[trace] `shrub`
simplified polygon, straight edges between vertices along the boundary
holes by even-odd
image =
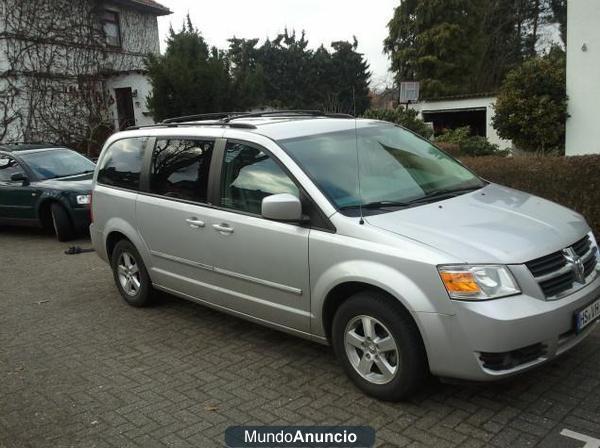
[[[559,48],[553,48],[547,55],[527,60],[519,67],[509,73],[498,92],[493,125],[501,137],[513,141],[517,148],[529,152],[553,153],[564,154],[566,120],[568,116],[567,109],[566,80],[566,57],[564,51]]]
[[[477,156],[500,155],[506,155],[506,151],[501,151],[497,145],[489,142],[486,137],[478,136],[472,136],[470,132],[470,127],[466,126],[446,131],[435,138],[435,143],[441,148],[454,155],[461,156]]]
[[[556,156],[528,156],[507,158],[503,157],[461,157],[462,161],[480,176],[490,181],[534,194],[573,209],[585,216],[596,235],[600,237],[600,178],[598,174],[600,170],[600,155],[564,157]]]
[[[418,117],[418,111],[411,109],[404,109],[403,107],[399,107],[394,110],[372,109],[367,110],[363,116],[363,117],[391,122],[402,126],[420,135],[425,138],[430,138],[433,133],[431,127]]]
[[[435,142],[455,144],[461,146],[463,142],[471,137],[470,132],[470,127],[468,126],[452,129],[447,129],[441,134],[435,137]]]
[[[464,142],[461,146],[461,152],[466,156],[475,156],[473,157],[482,156],[497,155],[506,156],[509,151],[500,150],[499,146],[495,144],[490,143],[485,137],[481,136],[472,136]]]

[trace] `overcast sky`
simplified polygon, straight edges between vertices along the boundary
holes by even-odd
[[[374,87],[379,87],[387,80],[391,80],[388,70],[390,61],[383,53],[383,41],[387,34],[387,24],[400,0],[379,0],[368,2],[361,0],[219,0],[212,1],[183,0],[157,0],[174,11],[172,15],[159,18],[159,26],[163,50],[165,37],[171,23],[175,29],[179,29],[188,11],[194,25],[198,27],[209,44],[221,48],[228,48],[227,39],[233,36],[244,38],[273,38],[287,27],[298,31],[305,30],[311,47],[316,48],[323,42],[328,46],[330,42],[338,40],[351,40],[354,34],[359,41],[359,51],[364,54],[373,72],[372,83]]]

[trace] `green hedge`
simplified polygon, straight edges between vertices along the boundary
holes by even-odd
[[[460,157],[462,161],[480,176],[490,181],[534,194],[553,201],[575,210],[584,215],[596,236],[600,238],[600,155],[563,157],[555,156],[523,156],[508,158],[492,156],[486,157]]]

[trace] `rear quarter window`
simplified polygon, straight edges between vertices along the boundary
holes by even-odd
[[[114,142],[108,149],[101,163],[101,167],[98,173],[97,182],[101,184],[132,190],[139,190],[140,184],[140,175],[143,164],[143,157],[146,138],[128,138]]]

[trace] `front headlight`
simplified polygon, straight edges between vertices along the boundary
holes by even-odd
[[[521,292],[516,281],[507,267],[502,265],[449,265],[445,266],[439,266],[438,270],[443,283],[449,295],[452,299],[463,300],[484,300],[498,298],[518,294]]]
[[[91,195],[87,194],[88,195],[77,195],[76,197],[76,201],[78,205],[89,205],[91,202]]]

